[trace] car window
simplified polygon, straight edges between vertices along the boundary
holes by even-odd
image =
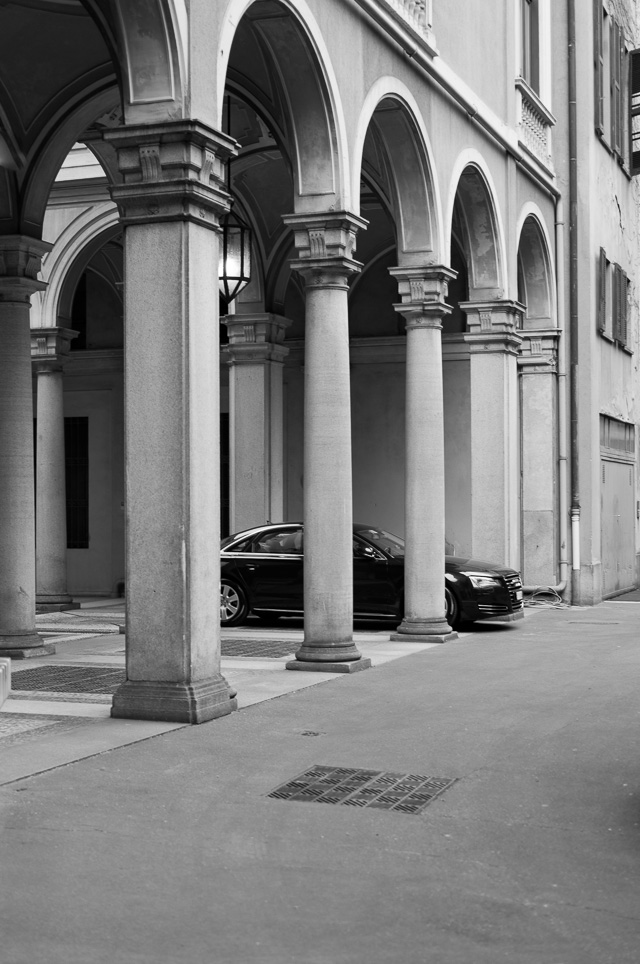
[[[270,530],[256,537],[253,542],[252,551],[259,553],[280,554],[302,554],[302,529],[293,530],[288,528],[281,530]]]
[[[358,535],[370,543],[376,548],[381,550],[394,558],[404,558],[405,552],[404,541],[399,537],[380,529],[370,527],[368,528],[358,529]]]
[[[233,544],[233,540],[228,537],[222,543],[221,548],[223,552],[228,552],[239,553],[251,551],[250,545],[254,536],[250,536]]]

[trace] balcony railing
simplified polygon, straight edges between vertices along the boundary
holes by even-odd
[[[520,143],[547,168],[552,169],[552,157],[551,130],[556,122],[553,116],[542,103],[535,93],[522,78],[517,78],[516,85],[519,97],[518,123]]]

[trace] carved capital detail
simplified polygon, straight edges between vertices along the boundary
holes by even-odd
[[[389,272],[397,280],[400,303],[394,305],[395,310],[405,318],[407,328],[442,328],[442,317],[448,314],[453,310],[446,302],[449,282],[456,277],[456,272],[444,265],[423,265],[412,267],[406,266],[389,268]]]
[[[470,351],[505,351],[509,353],[518,353],[522,340],[521,328],[525,307],[518,302],[504,299],[490,302],[468,302],[460,303],[460,308],[467,314],[467,334],[464,339],[470,343]]]
[[[65,359],[69,352],[71,342],[78,334],[75,330],[59,327],[31,328],[31,356],[36,373],[47,373],[51,371],[61,370]]]
[[[230,198],[226,188],[226,166],[230,158],[237,153],[238,145],[233,139],[196,121],[182,120],[165,123],[114,128],[104,131],[103,136],[117,151],[119,168],[124,182],[112,186],[110,194],[119,208],[123,224],[139,224],[154,221],[189,220],[217,231],[220,219],[229,208]]]
[[[368,222],[346,211],[330,212],[314,214],[287,215],[282,220],[294,229],[294,242],[298,255],[297,259],[291,263],[291,267],[303,276],[307,285],[318,287],[347,285],[349,275],[361,271],[362,265],[354,259],[357,231],[366,229]]]
[[[286,330],[293,323],[290,319],[270,313],[244,314],[240,313],[222,318],[221,322],[227,327],[229,343],[225,350],[229,364],[240,364],[261,363],[267,361],[282,362],[289,349],[283,346]]]
[[[21,235],[0,236],[0,301],[28,303],[33,292],[46,289],[46,284],[37,278],[43,258],[51,249],[51,244]]]

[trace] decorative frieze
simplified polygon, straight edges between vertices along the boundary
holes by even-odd
[[[562,332],[558,329],[542,329],[538,330],[527,330],[522,332],[523,339],[520,354],[518,358],[518,367],[521,374],[534,374],[539,373],[544,374],[555,373],[557,369],[558,343]]]
[[[465,338],[469,345],[469,353],[484,352],[503,352],[518,355],[522,342],[521,322],[526,308],[518,302],[507,300],[488,302],[472,302],[460,303],[460,307],[467,315],[467,331]]]

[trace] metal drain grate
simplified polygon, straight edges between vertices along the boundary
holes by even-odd
[[[368,807],[412,814],[422,810],[436,797],[455,783],[456,779],[350,768],[317,765],[292,780],[276,788],[268,794],[270,798],[300,802],[312,802],[336,804],[357,807]]]
[[[43,691],[61,693],[113,693],[118,686],[126,680],[126,670],[101,667],[71,666],[42,666],[21,670],[14,670],[12,674],[12,690],[21,691]]]
[[[301,646],[301,641],[244,638],[240,639],[222,639],[221,651],[222,657],[261,658],[276,658],[291,655]]]

